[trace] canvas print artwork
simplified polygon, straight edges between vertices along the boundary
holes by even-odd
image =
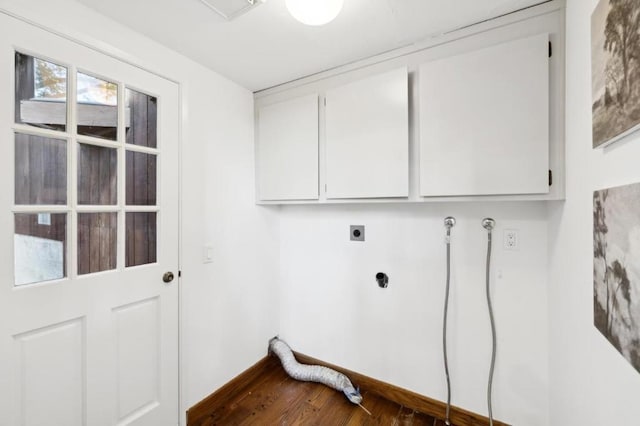
[[[629,185],[595,191],[593,199],[594,273],[594,323],[597,328],[607,339],[631,364],[640,373],[640,183]]]
[[[591,17],[592,108],[592,124],[593,148],[604,146],[640,128],[640,0],[600,0]]]

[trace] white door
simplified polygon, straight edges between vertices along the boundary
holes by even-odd
[[[5,272],[0,284],[0,426],[150,425],[178,425],[178,152],[179,92],[176,84],[0,13],[0,212],[0,264]],[[173,272],[175,279],[167,283],[162,279],[165,272]]]

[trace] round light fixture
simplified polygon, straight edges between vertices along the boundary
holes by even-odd
[[[340,12],[342,8],[344,0],[286,0],[286,7],[293,17],[304,24],[316,26],[323,25],[333,20]]]

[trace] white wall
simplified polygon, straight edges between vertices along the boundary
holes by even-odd
[[[567,52],[566,109],[567,198],[565,203],[549,205],[550,305],[550,401],[551,425],[625,425],[638,424],[640,413],[638,398],[640,394],[640,375],[599,332],[593,324],[593,191],[617,185],[639,182],[640,134],[632,135],[607,148],[592,150],[591,142],[590,19],[597,0],[567,0]]]
[[[182,215],[183,236],[182,257],[183,277],[182,306],[184,407],[188,408],[266,355],[268,340],[277,333],[276,280],[278,260],[277,239],[277,218],[272,211],[255,205],[254,191],[253,122],[253,104],[251,94],[205,69],[190,69],[186,97],[188,101],[188,133],[183,150]],[[213,246],[213,263],[202,264],[204,244]],[[219,78],[222,84],[215,84]]]
[[[174,52],[70,0],[0,0],[0,8],[38,23],[179,82],[182,89],[182,235],[181,323],[182,409],[188,408],[265,355],[269,337],[277,333],[275,280],[277,271],[278,253],[276,239],[277,219],[271,210],[255,206],[253,186],[253,98],[250,92]],[[202,264],[204,244],[212,244],[214,251],[214,261],[210,264]]]
[[[491,334],[485,295],[486,232],[480,225],[482,217],[493,216],[497,221],[492,284],[497,323],[498,350],[493,399],[494,417],[515,425],[536,426],[549,424],[548,226],[548,210],[543,202],[488,201],[375,204],[328,205],[322,193],[318,205],[286,205],[280,209],[280,334],[295,350],[443,401],[447,400],[442,351],[442,321],[446,270],[443,219],[449,214],[459,219],[454,234],[449,345],[453,405],[487,415],[486,393],[491,351]],[[446,45],[443,39],[430,40],[434,46],[404,56],[398,51],[371,63],[362,61],[256,94],[257,107],[314,92],[322,93],[333,87],[402,65],[409,66],[411,77],[421,63],[445,54],[447,49],[472,49],[547,31],[555,44],[550,76],[553,93],[563,86],[563,3],[552,2],[530,10],[465,30],[470,33],[444,36],[454,38],[470,36]],[[563,195],[563,125],[556,112],[564,109],[561,95],[553,95],[551,160],[555,181],[550,198]],[[417,127],[410,124],[410,186],[413,200],[418,200]],[[518,229],[521,246],[517,252],[503,250],[503,229]],[[360,243],[348,240],[349,225],[366,224],[366,242]],[[376,272],[385,272],[391,277],[388,289],[379,289],[374,279]],[[410,102],[411,123],[418,123],[415,83]],[[323,185],[323,134],[320,138],[321,189]],[[320,127],[324,124],[321,108]]]
[[[491,349],[491,335],[484,289],[487,234],[480,224],[482,217],[491,216],[497,220],[492,273],[492,289],[497,322],[498,350],[494,387],[494,417],[521,426],[548,425],[547,222],[545,205],[539,202],[521,203],[461,203],[285,206],[281,211],[280,335],[295,350],[440,400],[447,400],[443,365],[441,335],[446,269],[443,219],[448,215],[456,216],[458,223],[452,231],[452,277],[449,341],[453,404],[486,415],[486,391]],[[502,246],[504,228],[518,229],[520,247],[518,251],[505,251]],[[349,242],[349,224],[365,224],[366,242]],[[388,289],[380,289],[374,279],[376,272],[386,272],[390,278]]]

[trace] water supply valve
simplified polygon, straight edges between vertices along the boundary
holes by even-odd
[[[382,272],[378,272],[376,275],[376,280],[380,288],[387,288],[389,280],[389,279],[388,275]]]

